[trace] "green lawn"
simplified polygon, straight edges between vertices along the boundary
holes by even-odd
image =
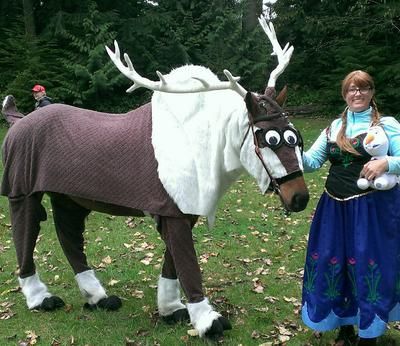
[[[18,290],[15,253],[11,239],[10,223],[6,198],[0,198],[0,345],[143,345],[205,345],[204,341],[188,335],[189,325],[168,326],[158,320],[156,312],[156,287],[164,247],[150,219],[116,217],[95,213],[89,216],[86,229],[88,259],[110,294],[118,294],[123,300],[123,306],[118,312],[88,311],[82,309],[83,301],[70,268],[61,252],[52,223],[52,214],[47,197],[44,201],[48,214],[48,220],[42,224],[42,230],[35,254],[38,271],[53,293],[62,297],[67,304],[65,308],[56,312],[47,313],[27,310],[22,293]],[[305,211],[285,217],[275,195],[262,196],[253,180],[246,175],[233,185],[219,205],[215,227],[209,231],[202,218],[194,230],[196,246],[203,273],[204,284],[207,294],[218,310],[229,316],[233,329],[225,334],[222,345],[330,345],[334,337],[334,332],[316,336],[302,324],[299,314],[301,299],[301,282],[307,237],[312,212],[322,190],[326,169],[305,176],[311,193],[311,201]],[[307,149],[329,120],[314,118],[303,118],[292,120],[301,129]],[[387,345],[394,341],[400,342],[396,325],[392,325],[387,337],[382,338],[380,345]],[[1,140],[8,129],[0,128]]]

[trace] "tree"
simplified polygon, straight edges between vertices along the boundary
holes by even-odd
[[[339,112],[343,108],[344,103],[340,96],[340,82],[349,71],[356,69],[362,69],[371,73],[375,80],[377,85],[379,103],[384,105],[388,112],[399,112],[400,104],[393,95],[400,92],[399,73],[399,62],[395,59],[400,48],[399,32],[400,7],[398,1],[373,1],[369,0],[333,1],[311,0],[302,1],[296,0],[280,0],[272,5],[277,15],[274,21],[280,34],[287,36],[289,41],[294,45],[295,51],[287,72],[292,88],[296,90],[296,95],[291,101],[298,102],[316,102],[323,103],[333,111]]]
[[[23,14],[25,26],[25,30],[26,34],[29,39],[34,39],[36,36],[35,21],[32,0],[22,0],[23,6]]]

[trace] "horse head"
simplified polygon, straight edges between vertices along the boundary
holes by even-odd
[[[248,92],[245,98],[249,118],[247,134],[251,133],[252,138],[243,140],[241,151],[241,160],[249,172],[254,172],[253,176],[255,177],[262,191],[266,191],[269,183],[271,184],[269,188],[278,194],[284,207],[288,211],[301,211],[307,206],[309,195],[303,177],[302,153],[303,141],[300,133],[289,120],[282,107],[282,103],[285,98],[286,88],[275,99],[275,90],[269,86],[263,96]],[[257,159],[251,153],[254,149]],[[262,169],[254,169],[261,165]]]

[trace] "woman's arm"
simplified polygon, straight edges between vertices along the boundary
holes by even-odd
[[[303,163],[305,172],[311,172],[319,169],[327,159],[327,139],[326,128],[321,133],[317,139],[308,151],[303,153]]]

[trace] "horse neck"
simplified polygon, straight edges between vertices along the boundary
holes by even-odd
[[[155,94],[152,99],[153,109],[153,140],[160,178],[165,188],[183,212],[201,215],[209,215],[215,211],[218,201],[241,172],[242,167],[240,161],[240,143],[244,136],[246,128],[243,119],[247,119],[246,107],[242,98],[233,92],[220,91],[194,95],[173,95]]]

